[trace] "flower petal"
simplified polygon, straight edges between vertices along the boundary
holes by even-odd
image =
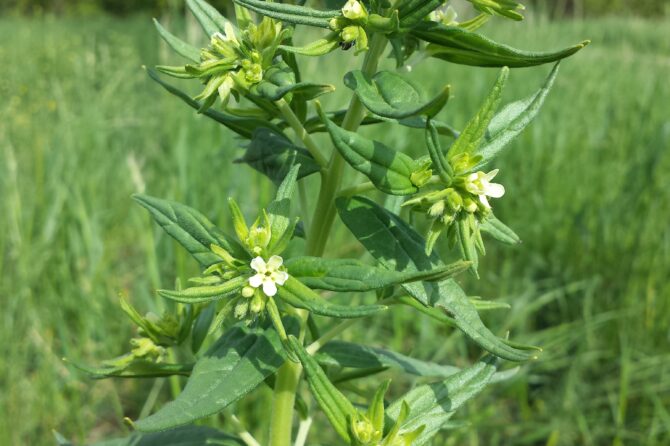
[[[483,195],[479,195],[479,199],[482,204],[488,209],[491,209],[491,207],[486,196],[486,195],[481,194]]]
[[[273,276],[273,279],[277,285],[283,285],[289,277],[288,273],[284,271],[277,271]]]
[[[283,258],[282,257],[277,255],[272,255],[269,259],[267,263],[267,267],[271,270],[275,270],[282,266],[283,262]]]
[[[493,179],[498,174],[499,170],[500,169],[495,169],[483,175],[486,181],[489,181]]]
[[[496,183],[491,183],[487,185],[485,193],[487,195],[494,198],[499,198],[503,196],[505,192],[505,189],[503,185]]]
[[[253,259],[250,263],[251,268],[257,272],[261,274],[264,274],[267,269],[266,263],[262,257],[258,256]]]
[[[273,280],[269,278],[266,278],[263,282],[263,292],[269,297],[273,297],[277,292],[277,288]]]
[[[258,288],[263,282],[265,276],[261,274],[257,274],[249,278],[249,285],[255,288]]]

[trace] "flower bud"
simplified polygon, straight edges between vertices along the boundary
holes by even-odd
[[[363,20],[368,17],[368,13],[365,8],[364,5],[357,0],[348,0],[341,10],[344,17],[351,20]]]
[[[359,420],[352,423],[352,427],[353,433],[357,440],[359,444],[366,445],[370,444],[374,441],[376,434],[374,427],[371,422],[364,418]]]
[[[247,286],[243,287],[243,288],[241,293],[243,297],[247,298],[251,298],[254,294],[255,291],[253,287]]]
[[[478,210],[478,206],[476,202],[470,198],[465,198],[464,201],[464,207],[466,211],[470,213],[474,213]]]
[[[249,235],[247,241],[247,245],[257,254],[267,247],[271,238],[271,231],[269,227],[258,226],[254,226],[249,230]]]
[[[445,209],[445,202],[444,200],[440,200],[436,202],[429,208],[428,213],[431,217],[438,217],[442,215],[444,213]]]
[[[262,312],[265,308],[265,300],[263,294],[259,292],[254,294],[253,298],[251,300],[249,307],[251,313],[258,314]]]
[[[455,213],[459,211],[463,205],[463,200],[460,194],[453,189],[449,189],[449,191],[446,196],[446,201],[451,211]]]
[[[234,317],[238,319],[244,319],[246,316],[248,312],[249,308],[249,303],[246,301],[239,301],[235,307],[234,312]]]
[[[346,26],[341,33],[341,37],[344,42],[354,42],[359,36],[359,27],[355,26]]]

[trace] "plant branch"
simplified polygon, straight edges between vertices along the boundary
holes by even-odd
[[[350,319],[345,321],[338,324],[329,330],[318,339],[311,343],[305,350],[311,355],[313,355],[328,342],[337,336],[352,325],[360,319]]]
[[[327,167],[328,162],[324,155],[321,152],[314,141],[311,136],[303,126],[301,121],[299,119],[293,112],[288,103],[282,98],[275,102],[284,117],[295,133],[296,135],[303,143],[316,162],[323,168]]]
[[[261,446],[259,442],[249,433],[235,414],[229,412],[229,416],[232,423],[237,434],[244,443],[248,446]]]

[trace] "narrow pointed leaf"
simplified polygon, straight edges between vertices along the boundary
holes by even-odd
[[[200,264],[206,267],[224,260],[209,249],[212,244],[219,245],[237,257],[244,256],[244,249],[235,241],[221,232],[209,219],[194,209],[176,202],[156,198],[141,194],[133,195],[134,200],[148,210],[156,221],[167,233],[184,247]]]
[[[551,52],[533,52],[518,50],[506,45],[498,43],[481,35],[468,31],[459,27],[449,26],[434,22],[422,22],[411,31],[412,35],[432,44],[427,47],[427,51],[433,56],[453,63],[476,66],[497,67],[507,66],[511,68],[526,67],[538,65],[557,61],[572,55],[586,46],[590,41],[585,41],[559,51]]]
[[[419,165],[413,159],[401,152],[396,151],[377,141],[371,140],[352,132],[347,131],[332,123],[321,111],[321,117],[325,124],[335,147],[343,157],[353,168],[367,176],[378,189],[386,193],[394,195],[407,195],[417,192],[418,188],[412,181],[412,174],[419,169]]]
[[[451,366],[446,366],[431,362],[418,360],[413,358],[390,350],[342,341],[331,341],[322,347],[315,357],[322,365],[364,369],[370,369],[384,367],[391,367],[412,375],[428,377],[446,377],[458,372],[459,368]]]
[[[432,168],[446,184],[450,184],[454,173],[452,168],[446,158],[439,140],[439,134],[435,125],[432,121],[428,121],[426,131],[426,141],[429,155],[432,162]]]
[[[238,293],[248,280],[247,277],[240,276],[217,285],[212,285],[192,287],[180,290],[158,290],[158,294],[163,297],[179,302],[186,303],[202,303],[217,300]]]
[[[269,216],[271,231],[271,239],[269,248],[270,252],[284,236],[286,231],[291,227],[291,219],[290,215],[291,209],[291,201],[296,189],[298,173],[300,169],[300,165],[294,163],[289,170],[281,184],[279,186],[274,200],[270,204],[267,209]]]
[[[559,64],[557,63],[553,68],[543,85],[535,94],[525,99],[507,105],[497,114],[492,118],[482,143],[475,153],[482,156],[482,160],[474,169],[479,169],[497,156],[505,146],[524,130],[527,125],[536,117],[554,83],[558,72]]]
[[[468,369],[463,370],[449,377],[441,382],[419,386],[413,389],[388,407],[386,411],[387,418],[393,422],[398,420],[404,402],[409,408],[409,413],[400,426],[401,430],[409,432],[424,426],[423,432],[412,442],[412,446],[420,446],[426,444],[449,420],[456,410],[466,402],[481,392],[490,381],[496,370],[495,358],[489,356]]]
[[[371,78],[358,69],[347,73],[344,78],[344,82],[347,87],[354,91],[366,108],[377,115],[388,118],[401,119],[419,115],[425,115],[431,117],[438,113],[445,105],[449,97],[449,86],[445,87],[436,97],[429,101],[425,102],[419,89],[399,74],[387,71],[380,71]]]
[[[171,376],[176,375],[189,376],[193,368],[194,364],[181,364],[159,363],[140,359],[136,359],[124,366],[106,366],[94,367],[83,364],[72,362],[74,367],[87,374],[94,379],[101,379],[113,377],[122,378],[150,378]]]
[[[343,292],[368,291],[409,282],[428,280],[438,280],[447,278],[466,270],[469,265],[465,262],[458,262],[431,270],[421,271],[400,272],[367,265],[362,262],[351,259],[330,259],[314,257],[295,257],[286,262],[288,273],[310,288]]]
[[[266,127],[274,130],[277,132],[282,132],[277,126],[263,119],[251,117],[240,117],[217,111],[210,108],[208,108],[201,113],[225,126],[234,132],[245,138],[251,138],[254,130],[259,128]],[[195,110],[200,110],[203,108],[201,103],[193,99],[186,93],[169,84],[161,79],[154,69],[147,69],[147,72],[151,79],[158,83],[166,90],[183,101]]]
[[[321,56],[331,52],[340,47],[340,40],[339,33],[333,32],[328,34],[325,38],[319,39],[311,43],[301,47],[280,45],[278,49],[291,53],[309,56]]]
[[[400,26],[403,29],[408,29],[413,27],[424,20],[429,14],[444,3],[443,0],[405,0],[395,4],[398,10]]]
[[[291,276],[283,285],[278,287],[277,295],[286,303],[294,307],[308,310],[313,313],[324,316],[339,318],[353,318],[366,317],[378,313],[387,309],[387,307],[382,305],[368,305],[348,306],[336,304],[324,299],[312,290]]]
[[[491,213],[480,225],[480,230],[487,233],[497,240],[507,244],[514,245],[522,242],[517,234],[510,228],[498,219]]]
[[[133,433],[127,437],[108,440],[92,444],[91,446],[197,446],[210,445],[233,446],[245,446],[244,442],[238,438],[227,434],[210,427],[202,426],[186,426],[175,429],[153,433]]]
[[[228,21],[212,6],[203,0],[186,0],[187,5],[203,29],[209,37],[218,32],[225,32],[225,25]]]
[[[180,55],[196,63],[200,63],[200,50],[197,48],[180,39],[168,31],[155,19],[153,19],[156,28],[159,34],[168,45],[176,52]]]
[[[340,217],[347,227],[375,258],[386,268],[397,271],[416,271],[429,270],[444,264],[436,254],[426,255],[424,251],[425,240],[399,217],[364,197],[339,198],[336,203]],[[480,346],[497,356],[514,361],[523,361],[531,358],[533,354],[512,347],[496,336],[483,324],[476,310],[464,292],[453,279],[439,282],[406,283],[402,286],[411,296],[425,306],[440,308],[451,316],[462,331]]]
[[[315,359],[306,352],[304,348],[295,337],[289,336],[289,342],[293,350],[298,357],[304,368],[305,376],[314,397],[336,431],[345,441],[349,442],[349,420],[355,419],[358,415],[357,411],[348,399],[331,383],[326,375]]]
[[[329,20],[342,14],[339,10],[324,11],[302,6],[271,2],[260,0],[234,0],[235,3],[248,9],[266,16],[289,23],[305,25],[324,28],[329,28]]]
[[[200,349],[208,333],[215,316],[217,308],[215,303],[211,303],[203,309],[195,320],[193,325],[192,334],[191,351],[196,354]]]
[[[486,130],[494,115],[500,103],[503,88],[508,77],[509,69],[505,67],[501,71],[491,91],[475,116],[469,120],[466,126],[453,144],[449,149],[448,154],[449,158],[462,153],[471,153],[478,148],[485,134]]]
[[[260,128],[255,131],[244,155],[236,161],[246,163],[256,170],[265,175],[276,184],[280,184],[286,176],[292,164],[299,164],[300,168],[297,175],[297,179],[303,178],[319,171],[319,167],[307,150],[296,146],[282,134],[278,133],[266,128]]]
[[[168,403],[154,414],[135,423],[137,430],[148,432],[157,431],[187,424],[216,413],[240,399],[253,390],[282,365],[285,359],[285,354],[278,335],[272,326],[265,329],[259,328],[249,328],[240,324],[228,330],[198,361],[184,389],[174,401]],[[284,325],[289,332],[295,333],[298,325],[294,319],[288,319]]]

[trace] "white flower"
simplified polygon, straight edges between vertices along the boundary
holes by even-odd
[[[486,208],[490,209],[491,207],[486,197],[498,198],[502,197],[505,192],[504,186],[500,184],[490,182],[498,174],[499,170],[496,169],[488,173],[481,172],[481,171],[468,175],[466,179],[465,186],[466,190],[471,193],[479,196],[480,201]]]
[[[277,285],[283,285],[289,277],[288,273],[279,270],[283,263],[282,257],[273,254],[266,263],[262,257],[256,257],[251,261],[250,266],[257,273],[249,279],[249,285],[255,288],[262,286],[263,293],[269,297],[274,296],[277,292]]]
[[[443,5],[432,12],[429,16],[430,20],[441,23],[447,26],[453,26],[458,25],[457,18],[457,13],[455,9],[451,6]]]
[[[349,0],[342,9],[342,13],[344,17],[353,20],[364,18],[367,14],[360,2],[356,0]]]

